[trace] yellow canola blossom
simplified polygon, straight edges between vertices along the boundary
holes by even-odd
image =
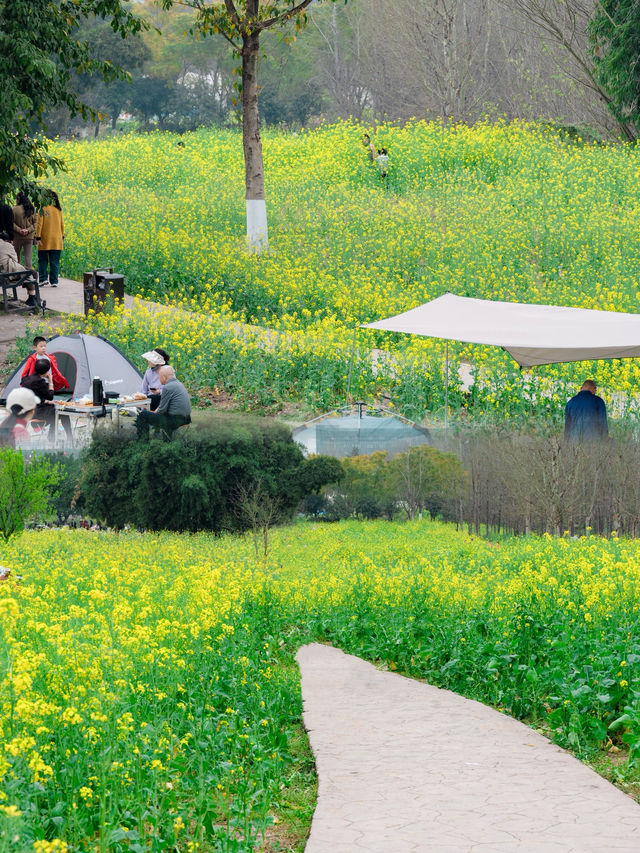
[[[368,609],[380,615],[375,621],[381,633],[394,610],[405,608],[404,631],[432,616],[459,625],[457,645],[468,647],[473,639],[464,622],[479,615],[493,623],[506,644],[519,642],[533,619],[558,619],[569,629],[595,637],[610,624],[635,624],[640,600],[640,543],[623,540],[531,538],[490,543],[436,523],[345,523],[333,525],[301,524],[272,532],[269,561],[256,565],[251,538],[77,531],[28,532],[4,546],[3,562],[23,578],[0,584],[0,609],[12,615],[0,653],[0,822],[34,820],[33,801],[55,804],[64,796],[67,838],[35,841],[34,850],[64,850],[71,841],[81,849],[94,849],[88,841],[110,807],[111,832],[128,834],[147,823],[123,822],[136,803],[142,816],[153,806],[168,817],[165,829],[197,843],[191,829],[201,824],[189,811],[194,799],[181,793],[189,780],[219,795],[218,809],[228,808],[248,788],[247,778],[269,791],[279,760],[276,709],[285,676],[273,656],[282,643],[308,640],[305,624],[355,626]],[[634,639],[627,648],[617,648],[613,666],[621,689],[633,684]],[[216,739],[216,753],[202,760],[208,736]]]
[[[263,133],[265,173],[271,241],[269,251],[258,256],[245,251],[244,191],[241,136],[231,130],[201,130],[184,136],[179,151],[173,134],[126,135],[101,141],[51,143],[70,169],[56,177],[68,227],[63,260],[64,273],[79,277],[94,266],[109,265],[126,275],[129,291],[182,306],[207,317],[202,322],[161,312],[152,317],[139,306],[114,324],[94,316],[87,327],[109,335],[135,359],[153,343],[167,347],[192,384],[226,389],[258,405],[292,397],[322,408],[345,400],[354,327],[416,306],[447,291],[469,296],[635,312],[640,291],[640,204],[634,191],[640,178],[640,150],[627,144],[589,144],[543,126],[521,122],[481,122],[473,126],[414,121],[402,126],[382,125],[375,130],[376,143],[389,149],[390,173],[383,183],[360,144],[364,127],[347,121],[296,135],[268,129]],[[638,360],[543,367],[523,379],[505,353],[488,348],[451,344],[451,360],[472,361],[478,385],[475,413],[515,416],[556,407],[584,371],[595,372],[609,403],[637,390],[640,380]],[[384,391],[402,412],[415,416],[443,407],[443,341],[359,331],[351,391],[367,400]],[[370,365],[373,348],[388,355]]]

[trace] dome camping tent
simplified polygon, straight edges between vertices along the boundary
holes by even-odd
[[[367,407],[362,403],[358,403],[353,406],[346,406],[318,417],[293,431],[294,440],[299,443],[307,454],[321,454],[342,458],[350,456],[371,454],[376,451],[386,451],[389,456],[404,452],[415,446],[432,443],[429,431],[401,416],[384,409],[375,407]]]
[[[117,392],[121,395],[132,394],[140,390],[142,379],[142,375],[128,358],[114,345],[103,337],[77,333],[76,334],[55,336],[47,341],[47,352],[55,356],[58,368],[69,384],[73,399],[92,394],[92,378],[99,377],[102,381],[105,392]],[[4,404],[9,392],[20,385],[21,375],[26,359],[25,357],[8,381],[0,396],[0,403]]]

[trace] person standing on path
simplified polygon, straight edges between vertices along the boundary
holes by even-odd
[[[24,253],[24,264],[26,268],[32,268],[32,259],[33,247],[35,240],[37,220],[37,213],[32,203],[25,192],[22,190],[17,193],[16,204],[12,209],[14,222],[14,238],[13,242],[18,262],[21,262],[21,254]]]
[[[596,394],[597,386],[594,380],[589,379],[584,381],[579,392],[568,401],[565,408],[565,439],[570,441],[593,440],[605,439],[608,435],[608,427],[606,407],[603,399]]]
[[[60,259],[64,238],[64,224],[62,212],[58,196],[53,190],[47,190],[53,203],[43,207],[38,216],[36,231],[36,237],[38,252],[38,268],[40,285],[49,284],[53,287],[58,286]]]
[[[18,261],[13,242],[14,236],[13,214],[11,206],[4,204],[0,204],[0,273],[24,272],[28,271]],[[28,295],[26,304],[31,307],[40,307],[35,294],[35,285],[32,279],[22,285],[27,289]]]

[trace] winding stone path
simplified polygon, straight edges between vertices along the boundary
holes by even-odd
[[[576,759],[524,725],[481,704],[437,688],[385,671],[329,646],[314,644],[299,649],[305,724],[316,760],[319,780],[318,801],[305,853],[526,853],[640,853],[640,806]]]

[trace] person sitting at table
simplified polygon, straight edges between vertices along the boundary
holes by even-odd
[[[151,399],[150,410],[153,411],[157,410],[161,399],[162,387],[158,377],[158,372],[161,367],[170,363],[170,359],[168,353],[159,347],[153,350],[142,354],[142,358],[146,359],[148,364],[148,368],[144,375],[140,391]]]
[[[69,383],[57,367],[55,355],[47,353],[47,340],[41,336],[35,336],[33,340],[33,353],[27,358],[21,374],[21,385],[25,378],[36,373],[35,366],[37,361],[43,359],[50,363],[50,372],[54,392],[70,390]],[[71,421],[69,415],[60,415],[59,421],[63,427],[68,443],[72,444],[73,440],[72,435]],[[47,421],[50,425],[49,435],[51,441],[55,444],[55,436],[53,422]],[[52,407],[51,412],[54,418],[55,412]]]
[[[0,444],[7,445],[17,449],[30,447],[31,436],[27,427],[28,422],[33,418],[37,406],[41,401],[29,388],[14,388],[8,395],[6,402],[6,409],[10,414],[0,425]]]
[[[39,398],[40,402],[36,408],[35,418],[42,421],[49,426],[49,443],[54,445],[55,433],[55,411],[52,403],[54,396],[54,390],[51,372],[51,362],[46,358],[40,358],[35,361],[35,372],[22,378],[21,387],[28,388]]]
[[[155,412],[143,410],[138,414],[136,421],[137,434],[139,439],[148,438],[150,426],[163,430],[170,434],[180,427],[191,422],[191,402],[186,388],[176,377],[173,367],[164,364],[158,371],[158,377],[162,387],[162,394],[160,404]]]

